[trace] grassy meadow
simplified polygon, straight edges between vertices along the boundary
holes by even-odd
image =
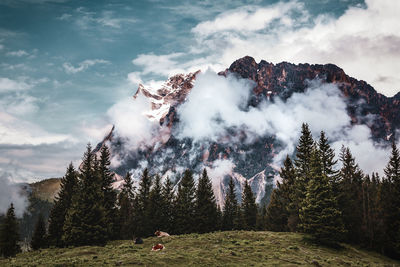
[[[303,234],[288,233],[239,231],[219,232],[205,234],[193,234],[161,238],[153,237],[144,239],[144,244],[136,245],[131,241],[113,241],[102,247],[91,246],[70,248],[52,248],[18,254],[16,258],[0,260],[0,266],[131,266],[135,265],[148,266],[400,266],[400,262],[390,259],[376,253],[345,245],[340,249],[325,248],[311,243],[305,240]],[[157,252],[152,252],[151,247],[157,243],[165,244],[165,249]]]

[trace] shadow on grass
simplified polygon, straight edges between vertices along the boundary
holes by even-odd
[[[345,247],[341,244],[337,242],[333,242],[328,240],[324,240],[318,239],[309,235],[305,235],[302,239],[302,241],[306,244],[311,245],[315,245],[320,247],[324,247],[329,249],[333,249],[337,251],[342,251],[346,250],[346,247]]]

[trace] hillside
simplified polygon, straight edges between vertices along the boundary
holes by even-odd
[[[318,246],[303,240],[304,235],[292,233],[260,232],[234,231],[230,232],[219,232],[207,234],[194,234],[168,237],[162,240],[155,237],[145,239],[143,245],[136,245],[131,241],[118,241],[110,242],[106,247],[86,247],[59,249],[48,249],[40,251],[19,254],[16,258],[9,260],[0,260],[0,266],[99,266],[103,265],[120,266],[136,265],[155,266],[171,265],[178,266],[215,266],[219,265],[228,266],[292,266],[296,265],[321,266],[400,266],[400,262],[395,261],[375,253],[345,245],[343,249],[337,250]],[[151,252],[151,246],[159,242],[167,247],[162,252]]]
[[[61,179],[59,178],[49,178],[51,179],[46,179],[30,184],[30,188],[32,189],[32,197],[39,199],[44,201],[53,202],[60,188],[60,183]]]

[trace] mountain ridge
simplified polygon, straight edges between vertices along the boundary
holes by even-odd
[[[158,122],[163,129],[155,145],[142,149],[137,149],[130,154],[121,155],[124,141],[114,132],[119,130],[114,128],[97,147],[109,144],[112,154],[118,154],[123,160],[123,164],[114,168],[117,175],[116,188],[121,185],[121,177],[128,171],[133,171],[143,170],[143,164],[154,173],[160,173],[164,178],[176,173],[175,182],[179,181],[179,173],[184,168],[189,168],[200,174],[200,168],[208,167],[212,168],[222,160],[231,160],[233,164],[230,171],[225,172],[222,176],[213,183],[218,202],[221,206],[229,177],[233,178],[239,193],[241,191],[244,181],[249,180],[258,202],[268,202],[279,167],[273,164],[273,158],[279,150],[279,143],[274,136],[264,136],[257,139],[251,144],[223,144],[216,142],[210,142],[200,145],[187,138],[181,139],[174,135],[180,121],[178,111],[181,104],[185,102],[194,85],[200,71],[187,74],[178,74],[170,78],[158,89],[146,88],[141,84],[133,97],[136,99],[141,96],[146,98],[151,104],[151,110],[145,114],[151,120]],[[337,85],[346,101],[346,110],[351,119],[351,125],[366,125],[370,128],[373,140],[378,143],[384,143],[394,140],[396,131],[400,126],[400,93],[392,97],[387,97],[377,92],[374,88],[364,81],[360,81],[347,75],[341,68],[333,64],[295,64],[284,62],[273,64],[262,59],[258,64],[254,58],[247,56],[233,62],[227,70],[217,73],[221,76],[235,75],[239,78],[251,80],[255,84],[248,102],[248,107],[255,107],[266,101],[274,103],[278,98],[286,102],[294,93],[305,93],[309,81],[319,79],[324,83]],[[193,158],[187,155],[195,150]],[[135,178],[140,177],[140,172],[137,172]],[[243,154],[247,157],[244,161]]]

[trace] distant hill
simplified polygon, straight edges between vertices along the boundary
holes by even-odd
[[[144,244],[136,245],[131,241],[114,241],[103,247],[90,246],[84,247],[56,249],[49,249],[19,254],[15,259],[7,260],[0,260],[0,266],[105,266],[130,266],[134,265],[155,266],[389,266],[400,266],[400,262],[385,257],[374,252],[367,251],[346,245],[340,250],[318,246],[305,241],[303,234],[289,233],[233,231],[231,232],[220,232],[204,234],[194,234],[178,236],[173,236],[161,239],[155,237],[144,239]],[[151,247],[159,242],[165,245],[165,250],[157,252],[151,252]]]
[[[41,180],[41,181],[30,184],[30,187],[32,191],[32,196],[39,199],[53,203],[55,196],[58,194],[60,187],[61,178],[48,178],[50,179]]]
[[[20,236],[21,240],[25,241],[29,241],[33,232],[33,229],[40,213],[47,219],[54,202],[54,198],[58,193],[60,188],[60,184],[61,178],[48,178],[35,183],[27,184],[23,184],[22,186],[24,193],[28,196],[29,204],[25,213],[19,221],[20,231]]]

